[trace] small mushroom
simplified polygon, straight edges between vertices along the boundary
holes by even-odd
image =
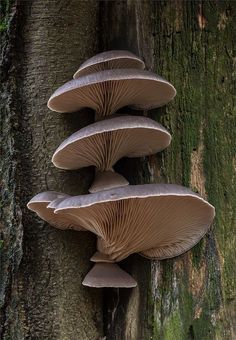
[[[28,202],[27,207],[31,210],[37,213],[38,216],[45,221],[56,228],[64,230],[71,229],[82,231],[87,230],[73,222],[73,218],[68,215],[64,216],[59,216],[53,213],[55,209],[51,206],[49,209],[48,206],[49,204],[55,201],[56,204],[59,204],[63,200],[70,197],[69,195],[58,192],[53,191],[44,192],[40,193],[35,196]]]
[[[52,162],[56,167],[64,169],[77,169],[90,166],[95,166],[97,170],[95,180],[89,191],[95,192],[128,185],[128,181],[123,177],[112,170],[114,165],[121,157],[140,157],[154,154],[161,151],[169,145],[172,137],[164,127],[152,120],[146,117],[132,116],[121,116],[97,122],[86,127],[73,134],[61,144],[55,152],[52,158]]]
[[[91,74],[69,81],[55,91],[48,101],[48,106],[52,111],[63,112],[74,112],[86,107],[91,108],[96,112],[99,118],[112,114],[122,107],[126,106],[130,106],[138,110],[149,109],[159,107],[164,105],[174,98],[176,91],[174,87],[167,81],[153,73],[145,70],[127,69],[116,69],[114,70],[107,70]]]
[[[56,214],[67,214],[76,219],[78,224],[95,233],[98,237],[97,247],[99,252],[106,255],[106,260],[118,262],[124,259],[132,253],[139,253],[150,258],[163,259],[177,256],[185,252],[191,248],[204,236],[212,222],[214,217],[214,207],[198,195],[185,187],[168,184],[148,184],[146,185],[128,186],[128,187],[105,191],[93,194],[73,197],[64,200],[57,204],[55,211]],[[107,266],[110,263],[103,263],[103,267]]]
[[[94,266],[85,277],[82,283],[85,287],[86,286],[97,288],[109,287],[116,288],[132,288],[137,286],[137,282],[126,272],[120,268],[117,264],[113,263],[96,263]]]
[[[86,61],[79,67],[78,71],[74,74],[73,78],[77,78],[93,73],[105,70],[112,69],[120,69],[124,68],[127,69],[131,68],[140,69],[144,69],[145,65],[143,61],[132,53],[128,51],[118,50],[113,50],[111,51],[103,52],[96,55]]]

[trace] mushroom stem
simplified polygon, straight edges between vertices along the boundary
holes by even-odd
[[[109,244],[103,239],[100,237],[98,237],[97,240],[97,246],[98,252],[104,256],[105,256],[110,259],[110,261],[118,262],[124,259],[129,256],[132,252],[126,242],[123,243],[125,244],[118,246],[120,245],[115,244],[114,242]]]
[[[131,288],[137,286],[137,282],[126,272],[120,268],[117,264],[111,263],[96,263],[94,266],[85,277],[82,283],[85,287],[86,286],[97,288],[109,287],[110,288]]]
[[[112,169],[101,172],[97,170],[95,175],[95,179],[90,188],[89,187],[89,192],[91,193],[100,192],[98,191],[108,190],[113,188],[126,186],[130,183],[121,175],[117,173]]]

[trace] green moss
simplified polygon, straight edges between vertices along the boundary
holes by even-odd
[[[1,33],[7,30],[8,26],[5,21],[1,22],[0,23],[0,33]]]
[[[151,114],[171,131],[173,144],[164,152],[165,178],[171,183],[178,183],[190,187],[191,171],[191,154],[203,144],[203,163],[206,197],[216,207],[216,216],[212,230],[207,236],[192,249],[191,259],[183,256],[179,261],[183,269],[176,275],[168,262],[163,262],[163,283],[161,289],[161,302],[155,301],[155,314],[161,315],[160,320],[155,320],[154,330],[155,338],[176,338],[176,334],[184,339],[202,339],[229,338],[232,320],[226,317],[230,311],[230,306],[235,289],[234,250],[235,240],[234,229],[236,218],[236,173],[236,113],[234,96],[236,76],[234,71],[235,65],[235,51],[234,36],[236,21],[234,7],[230,1],[218,2],[161,2],[156,5],[156,33],[155,49],[156,71],[174,84],[177,90],[177,98],[159,113]],[[191,290],[190,282],[192,269],[201,271],[201,277],[195,290]],[[219,21],[224,18],[223,27]],[[191,189],[197,192],[197,187]]]
[[[184,339],[183,328],[181,320],[181,316],[180,316],[179,312],[176,311],[172,313],[169,319],[167,319],[163,326],[163,335],[162,339],[165,340],[174,340],[172,339],[178,340],[182,340]]]
[[[11,9],[11,7],[14,2],[14,0],[1,0],[0,5],[0,34],[5,32],[8,28],[8,23],[10,15]]]

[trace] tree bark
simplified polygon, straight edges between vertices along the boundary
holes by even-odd
[[[4,80],[2,94],[4,100],[1,130],[3,152],[2,163],[3,168],[2,177],[3,187],[2,208],[3,233],[2,256],[2,326],[1,335],[3,339],[97,339],[102,333],[102,300],[101,291],[85,289],[80,282],[90,268],[89,260],[95,246],[95,239],[92,234],[59,231],[42,222],[26,209],[26,202],[39,191],[49,190],[61,191],[73,194],[85,193],[92,179],[92,171],[65,172],[54,168],[50,160],[57,146],[69,135],[92,121],[92,113],[87,111],[79,115],[75,114],[60,115],[49,111],[46,106],[47,100],[55,89],[70,78],[78,66],[86,59],[97,52],[98,45],[97,26],[99,15],[97,2],[86,2],[70,1],[69,5],[63,1],[45,0],[43,1],[20,1],[12,5],[5,37],[3,53],[3,74]]]
[[[0,288],[1,318],[0,329],[1,339],[100,339],[104,337],[108,340],[185,339],[233,339],[236,335],[234,326],[235,263],[234,259],[235,239],[233,230],[236,215],[235,172],[236,168],[235,53],[236,6],[234,1],[75,1],[66,2],[53,0],[19,1],[15,3],[5,1],[1,8],[1,118],[1,206],[1,273]],[[93,170],[61,171],[52,166],[50,159],[54,151],[64,138],[93,120],[93,113],[86,110],[79,114],[56,114],[46,109],[46,102],[53,90],[70,78],[81,62],[97,52],[111,49],[128,49],[143,58],[148,68],[171,81],[177,89],[176,99],[164,108],[142,113],[160,122],[169,129],[173,137],[171,146],[161,154],[136,160],[122,160],[116,167],[132,184],[161,182],[176,183],[191,187],[216,207],[216,217],[213,227],[200,243],[187,253],[173,260],[149,261],[137,255],[131,256],[120,264],[138,280],[138,287],[132,290],[113,289],[97,290],[82,287],[81,280],[90,267],[89,259],[95,248],[95,239],[88,233],[66,232],[55,230],[32,215],[24,206],[35,193],[50,189],[75,194],[86,192],[93,177]],[[122,109],[131,114],[141,114],[131,110]]]

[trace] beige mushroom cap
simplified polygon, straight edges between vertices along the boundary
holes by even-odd
[[[92,184],[88,190],[90,193],[94,193],[99,192],[104,190],[115,189],[113,188],[123,187],[129,185],[129,182],[120,174],[116,172],[112,169],[104,171],[95,171],[95,178]]]
[[[143,61],[132,53],[128,51],[120,50],[114,50],[110,51],[104,52],[98,54],[87,60],[82,64],[72,78],[77,78],[93,73],[98,72],[109,69],[120,69],[124,68],[127,69],[131,68],[140,69],[144,69],[145,65]]]
[[[72,216],[85,228],[95,233],[98,237],[99,243],[98,250],[103,253],[109,255],[109,258],[115,261],[119,261],[134,253],[138,252],[145,256],[161,259],[174,257],[183,253],[191,248],[204,236],[212,222],[215,214],[214,207],[198,195],[185,187],[168,184],[149,184],[145,185],[129,186],[123,188],[119,188],[93,194],[73,197],[63,200],[56,208],[55,213],[60,214],[67,214]]]
[[[58,203],[65,199],[70,197],[69,195],[62,193],[53,191],[49,191],[40,193],[35,196],[28,202],[27,207],[31,210],[35,212],[42,219],[47,222],[51,225],[59,229],[65,230],[69,229],[73,229],[81,231],[85,229],[80,226],[76,223],[74,223],[73,219],[69,215],[61,216],[54,214],[54,207],[48,207],[50,203],[54,201]]]
[[[126,115],[105,120],[99,121],[84,128],[73,134],[62,143],[57,149],[52,157],[52,161],[55,166],[62,169],[77,169],[90,166],[94,166],[100,171],[106,171],[112,168],[117,161],[123,157],[140,157],[154,154],[161,151],[169,145],[171,141],[171,136],[167,130],[161,125],[146,117],[134,116],[124,116]]]
[[[176,96],[176,89],[167,81],[153,73],[144,70],[128,69],[116,69],[114,70],[108,70],[95,73],[72,80],[66,83],[55,91],[48,101],[48,106],[51,110],[59,112],[74,112],[86,107],[94,109],[100,117],[106,116],[112,114],[122,107],[126,106],[130,106],[136,109],[149,109],[162,106],[166,104]]]
[[[109,287],[116,288],[132,288],[137,286],[137,282],[127,273],[123,270],[116,264],[112,263],[96,263],[94,266],[86,276],[82,283],[85,287],[86,286],[97,288]]]

